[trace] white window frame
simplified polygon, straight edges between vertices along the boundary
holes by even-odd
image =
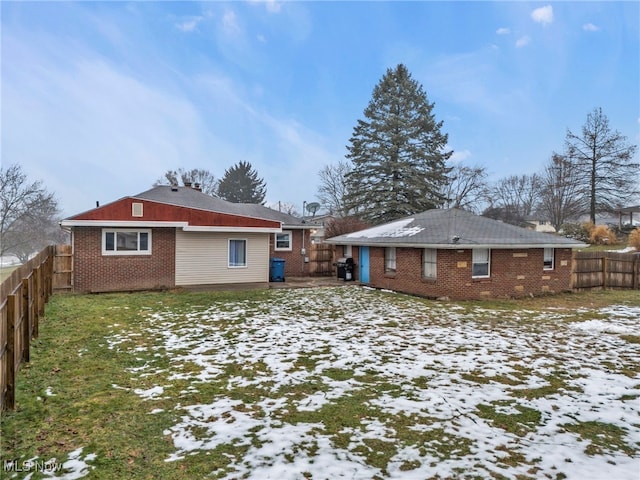
[[[555,248],[544,248],[543,255],[543,269],[549,271],[554,270],[555,266]]]
[[[104,228],[102,231],[102,256],[119,255],[151,255],[152,251],[152,236],[151,229],[122,229]],[[137,233],[137,238],[136,240],[137,250],[118,250],[118,233],[126,234]],[[147,234],[147,250],[140,250],[140,234]],[[114,250],[107,250],[107,234],[113,234]]]
[[[346,257],[352,257],[352,245],[343,245],[343,256]]]
[[[424,248],[422,258],[422,274],[423,278],[433,280],[437,278],[437,249],[433,248]]]
[[[491,273],[491,249],[485,248],[472,249],[472,278],[489,278]],[[478,275],[474,274],[475,269],[476,265],[486,265],[487,273]]]
[[[396,247],[385,247],[384,264],[384,269],[385,273],[396,273],[397,265],[397,252]]]
[[[274,235],[274,250],[277,251],[292,251],[293,236],[292,231],[283,230],[282,232],[276,232]],[[278,236],[280,235],[287,235],[288,237],[288,247],[278,247]]]
[[[248,240],[245,238],[229,238],[228,241],[228,256],[227,254],[228,262],[228,268],[248,268]],[[236,264],[232,263],[231,254],[231,242],[244,242],[244,264]]]

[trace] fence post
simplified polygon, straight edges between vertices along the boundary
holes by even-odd
[[[28,291],[29,283],[28,279],[22,279],[22,294],[20,299],[22,303],[20,311],[22,312],[24,325],[23,332],[23,343],[24,347],[22,359],[26,362],[30,362],[30,344],[32,331],[31,326],[31,315],[29,309],[29,296]]]
[[[602,282],[602,288],[605,289],[607,288],[607,284],[608,266],[608,260],[606,254],[604,254],[602,258],[602,273],[603,277]]]
[[[39,334],[39,313],[40,309],[39,305],[40,299],[38,294],[39,288],[38,268],[32,270],[32,283],[31,287],[32,310],[33,334],[34,338],[37,338]]]
[[[15,407],[15,348],[15,338],[16,296],[12,294],[7,296],[7,301],[6,305],[7,311],[7,344],[5,370],[6,385],[5,408],[13,410]]]
[[[632,267],[632,289],[640,289],[640,278],[639,280],[640,274],[640,253],[634,255]]]

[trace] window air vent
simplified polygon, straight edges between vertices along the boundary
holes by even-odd
[[[143,203],[132,203],[132,216],[135,217],[142,217],[143,215]]]

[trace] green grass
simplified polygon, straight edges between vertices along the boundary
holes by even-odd
[[[0,463],[5,460],[37,458],[44,461],[54,458],[64,462],[69,452],[81,447],[96,455],[93,472],[87,478],[113,479],[130,478],[153,479],[220,478],[233,473],[232,463],[240,461],[251,445],[260,441],[255,434],[248,444],[227,443],[189,456],[188,461],[165,462],[176,449],[166,429],[179,422],[183,413],[175,404],[205,404],[222,394],[242,402],[236,409],[257,416],[264,414],[254,406],[266,398],[286,398],[289,406],[274,413],[272,419],[294,425],[301,423],[321,424],[321,434],[328,436],[336,447],[347,448],[352,430],[360,431],[364,421],[380,421],[394,430],[395,440],[366,438],[354,451],[385,473],[389,461],[404,445],[420,445],[421,453],[444,461],[471,453],[473,441],[433,425],[438,422],[424,415],[389,414],[370,402],[382,393],[392,398],[412,393],[373,372],[345,368],[329,368],[314,376],[313,371],[328,353],[326,349],[311,350],[295,359],[291,372],[302,370],[311,374],[308,381],[271,391],[274,384],[264,380],[257,385],[250,382],[268,377],[270,368],[263,362],[224,364],[223,374],[189,391],[190,380],[174,380],[170,398],[145,401],[132,389],[148,389],[166,382],[167,373],[199,374],[201,367],[191,362],[176,365],[169,356],[154,348],[154,339],[147,336],[142,326],[151,313],[172,310],[186,326],[191,312],[215,306],[219,312],[237,310],[238,305],[258,307],[270,298],[271,292],[258,290],[242,292],[158,293],[53,296],[40,327],[40,337],[32,343],[31,362],[23,365],[17,380],[17,410],[3,414]],[[530,371],[518,371],[509,376],[487,377],[473,370],[460,375],[463,381],[481,384],[499,383],[519,400],[478,405],[476,415],[508,433],[523,437],[541,424],[541,412],[519,403],[567,390],[567,377],[561,370],[545,377],[546,386],[529,390],[511,389]],[[637,292],[608,291],[585,294],[569,294],[515,301],[463,302],[457,304],[463,312],[496,308],[505,314],[525,309],[535,311],[615,304],[638,304]],[[564,429],[590,441],[587,453],[591,455],[613,450],[638,455],[638,449],[629,449],[618,426],[593,422],[565,425]],[[325,379],[337,382],[355,381],[358,387],[313,411],[297,411],[294,404],[310,395],[327,390]],[[230,342],[244,333],[242,324],[221,318],[216,324]],[[440,306],[425,300],[380,292],[378,300],[396,304],[423,302],[434,309]],[[430,389],[429,377],[416,377],[408,388]],[[515,465],[525,463],[518,452],[508,452],[502,462]],[[404,461],[399,470],[408,472],[421,466],[417,461]],[[229,391],[226,386],[232,377],[249,383]],[[134,376],[131,369],[152,365],[143,375]],[[638,336],[628,335],[620,337],[632,344],[638,343]],[[398,328],[395,320],[387,322],[384,328]],[[129,333],[115,342],[120,331]],[[307,454],[319,447],[309,444]],[[44,478],[36,473],[31,479]]]
[[[16,265],[12,266],[0,267],[0,283],[10,276],[12,272],[20,266],[21,265]]]

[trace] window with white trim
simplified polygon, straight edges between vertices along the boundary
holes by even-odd
[[[385,263],[385,273],[396,273],[396,247],[385,247],[385,258],[384,256]]]
[[[247,239],[229,239],[229,245],[228,266],[232,268],[247,267]]]
[[[472,249],[472,278],[486,278],[490,276],[490,249]]]
[[[277,251],[292,251],[292,231],[283,231],[275,233],[275,245],[274,249]]]
[[[432,248],[425,248],[423,251],[423,266],[422,270],[423,274],[423,278],[430,279],[437,279],[437,250]]]
[[[102,229],[102,255],[151,255],[151,230],[147,229],[138,230],[136,229]]]
[[[544,256],[543,265],[544,265],[543,269],[546,270],[552,270],[554,269],[554,265],[555,249],[553,248],[544,248]]]
[[[343,245],[343,256],[346,257],[352,257],[352,245]]]

